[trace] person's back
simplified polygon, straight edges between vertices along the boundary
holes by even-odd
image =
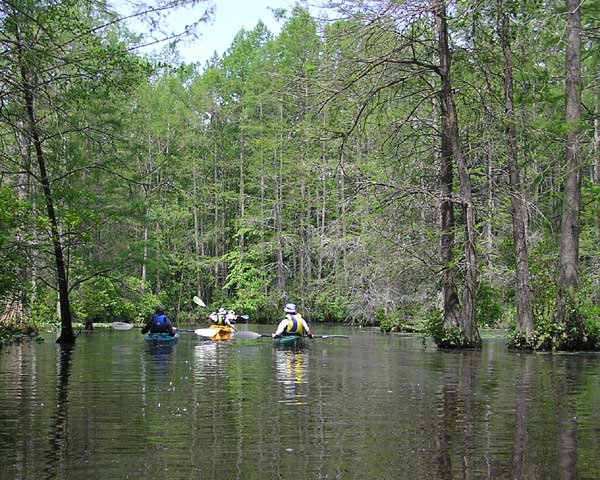
[[[151,320],[145,325],[141,332],[143,335],[149,331],[151,333],[167,333],[172,336],[174,336],[176,332],[171,322],[168,317],[164,313],[164,309],[161,307],[156,307],[155,312],[152,316]]]
[[[227,326],[235,330],[235,328],[230,320],[230,316],[229,316],[227,311],[222,307],[216,312],[212,312],[209,316],[209,320],[215,325],[220,326]]]
[[[302,317],[296,310],[296,304],[287,304],[284,309],[285,317],[279,324],[276,331],[272,335],[274,339],[283,336],[303,336],[305,335],[311,338],[313,337],[307,322]]]

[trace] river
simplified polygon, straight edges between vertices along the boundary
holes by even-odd
[[[56,346],[54,333],[47,333],[45,342],[10,347],[0,352],[0,479],[108,479],[208,479],[215,480],[288,479],[600,479],[600,354],[562,354],[509,353],[503,338],[484,338],[481,351],[442,352],[420,337],[384,335],[375,330],[316,326],[316,334],[348,334],[349,338],[315,339],[302,349],[275,347],[269,338],[214,343],[184,332],[177,346],[158,349],[148,348],[138,331],[101,330],[81,335],[72,349]],[[267,334],[268,326],[249,325],[249,329]]]

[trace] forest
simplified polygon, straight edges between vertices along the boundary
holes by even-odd
[[[75,342],[77,323],[88,329],[104,321],[140,322],[159,304],[181,325],[197,323],[202,317],[191,299],[195,294],[211,306],[227,305],[259,322],[275,322],[285,303],[294,302],[309,321],[377,326],[389,333],[424,328],[440,347],[479,347],[481,327],[507,328],[513,348],[540,350],[599,350],[600,341],[600,1],[559,0],[333,0],[321,6],[328,16],[313,15],[305,5],[273,12],[283,26],[276,36],[261,21],[251,30],[240,30],[226,52],[203,65],[182,62],[176,43],[211,18],[211,6],[201,0],[162,0],[138,3],[126,15],[106,0],[0,0],[0,330],[4,339],[48,325],[60,327],[59,343]],[[184,32],[155,31],[167,11],[185,6],[198,13]],[[149,26],[146,34],[132,32],[124,21],[132,16]],[[142,55],[139,48],[156,40],[164,44],[159,53]]]

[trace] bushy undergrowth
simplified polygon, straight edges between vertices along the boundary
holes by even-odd
[[[565,322],[557,322],[553,317],[553,308],[547,308],[543,309],[547,314],[536,317],[534,333],[530,336],[513,328],[509,335],[509,340],[508,344],[510,348],[524,350],[555,351],[560,350],[565,351],[600,350],[600,307],[592,301],[586,291],[583,289],[578,292],[577,297],[567,301]]]
[[[21,343],[24,341],[32,341],[42,342],[43,338],[37,336],[37,333],[35,328],[31,326],[18,327],[13,325],[5,326],[7,325],[0,325],[0,350],[8,346]]]
[[[459,327],[449,328],[444,328],[444,323],[443,316],[440,311],[435,310],[431,310],[428,314],[426,326],[426,331],[432,338],[438,348],[446,348],[451,349],[468,348],[469,346]]]
[[[383,309],[377,309],[375,313],[375,319],[381,331],[387,333],[423,333],[426,329],[423,319],[423,314],[420,310],[420,306],[412,305],[386,313]]]

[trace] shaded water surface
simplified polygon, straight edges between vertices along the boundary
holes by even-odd
[[[44,344],[16,346],[0,352],[0,479],[286,479],[600,479],[600,356],[596,354],[556,355],[508,353],[502,339],[485,340],[482,351],[440,352],[418,337],[384,336],[374,331],[318,328],[318,333],[349,333],[350,339],[316,339],[300,350],[276,348],[267,338],[213,344],[186,333],[175,347],[147,348],[138,331],[99,331],[80,337],[73,349],[60,348],[50,336]],[[255,326],[251,329],[266,332],[266,327]]]

